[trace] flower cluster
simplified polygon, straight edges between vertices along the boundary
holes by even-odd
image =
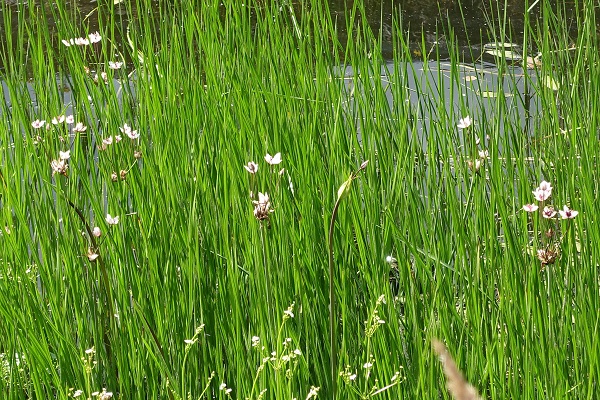
[[[378,308],[381,304],[385,302],[385,296],[381,295],[378,299],[374,308],[368,320],[365,321],[365,336],[369,338],[373,336],[373,335],[381,325],[385,324],[385,321],[379,317],[378,312]]]
[[[465,129],[469,128],[472,124],[472,120],[469,115],[465,117],[460,119],[457,125],[458,128],[461,129]]]
[[[477,150],[477,154],[478,153],[474,160],[467,160],[467,165],[470,170],[474,172],[478,172],[483,165],[484,162],[489,158],[489,154],[488,150],[484,149]],[[471,128],[473,121],[469,115],[465,117],[460,119],[456,127],[461,130]],[[476,138],[475,141],[476,146],[479,146],[480,142],[480,138]]]
[[[64,124],[69,126],[75,124],[74,116],[62,114],[51,118],[50,122],[41,119],[37,119],[31,122],[31,125],[34,130],[40,130],[43,128],[50,130],[54,127]],[[81,122],[77,122],[71,129],[73,133],[81,133],[86,131],[87,127]],[[39,140],[36,142],[42,142],[41,138],[38,136]]]
[[[257,220],[262,221],[268,221],[270,215],[274,210],[272,207],[270,198],[268,193],[266,192],[258,192],[258,199],[251,201],[254,205],[254,209],[253,213]],[[267,153],[264,158],[267,163],[271,166],[279,165],[282,161],[281,153],[277,153],[273,156]],[[254,161],[250,161],[243,167],[253,178],[257,173],[260,167]],[[285,171],[285,169],[281,169],[277,176],[281,177]],[[252,189],[250,192],[250,197],[254,198]],[[279,185],[279,179],[276,184]],[[251,183],[254,183],[253,179]]]
[[[58,159],[55,159],[51,161],[52,176],[58,173],[59,175],[67,176],[68,166],[67,160],[70,158],[70,149],[64,152],[59,150],[59,155]]]
[[[562,209],[557,211],[554,206],[546,203],[551,198],[553,188],[550,183],[543,180],[540,184],[532,193],[535,199],[538,203],[525,204],[522,208],[524,211],[531,214],[541,209],[540,215],[545,226],[543,227],[544,235],[542,235],[540,248],[536,251],[536,255],[543,268],[554,263],[560,254],[560,244],[564,238],[557,236],[558,226],[556,220],[557,215],[564,220],[569,220],[573,219],[578,215],[578,211],[571,209],[565,204]]]
[[[68,40],[64,39],[60,41],[67,47],[75,45],[80,46],[86,46],[92,44],[97,43],[101,41],[102,37],[98,32],[93,32],[95,33],[91,33],[86,37],[72,38]]]
[[[90,397],[84,395],[84,391],[80,389],[76,390],[73,388],[69,388],[69,397],[78,398],[82,396],[89,399],[92,398],[96,398],[99,400],[107,400],[113,398],[113,393],[108,391],[104,388],[100,391],[96,391],[92,393]],[[96,351],[94,347],[85,350],[85,356],[81,357],[81,359],[85,373],[89,376],[97,364],[97,362],[94,358]]]
[[[552,187],[550,183],[546,181],[542,181],[538,187],[532,192],[535,198],[539,203],[543,203],[551,197],[552,191]],[[557,211],[562,219],[574,219],[578,215],[578,211],[571,209],[566,205],[564,205],[562,210]],[[558,213],[552,205],[545,205],[542,211],[542,216],[547,219],[553,219]],[[538,204],[526,204],[523,206],[523,210],[530,213],[537,211],[539,207]]]

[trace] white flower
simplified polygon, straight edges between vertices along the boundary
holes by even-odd
[[[45,120],[41,120],[37,119],[31,123],[32,127],[35,129],[39,129],[45,126]]]
[[[537,189],[540,190],[551,192],[553,188],[552,187],[550,183],[546,181],[542,181]]]
[[[95,237],[100,237],[102,233],[101,232],[100,228],[96,226],[97,227],[94,227],[92,231],[92,235]]]
[[[63,151],[59,151],[59,158],[62,160],[68,160],[70,157],[70,150],[68,150],[64,152]]]
[[[281,158],[281,153],[278,153],[273,156],[271,156],[268,152],[265,157],[266,162],[271,165],[276,165],[280,163],[281,163],[282,159]]]
[[[268,218],[270,213],[274,211],[271,207],[270,200],[268,194],[259,192],[258,197],[258,201],[253,201],[254,205],[255,203],[254,216],[259,220],[264,220]],[[288,315],[293,318],[293,313],[287,309],[284,313]]]
[[[119,216],[111,217],[111,215],[109,214],[107,214],[106,219],[107,224],[110,225],[115,225],[119,223]]]
[[[364,369],[368,369],[372,368],[373,364],[368,362],[364,364],[363,367]]]
[[[472,121],[469,115],[459,120],[459,122],[456,126],[460,129],[465,129],[471,126],[472,125]]]
[[[68,115],[67,117],[66,115],[65,122],[68,124],[72,124],[74,123],[74,119],[73,115]]]
[[[100,41],[102,37],[101,36],[97,30],[95,33],[88,34],[89,40],[91,43],[96,43]]]
[[[540,187],[539,187],[534,191],[532,192],[536,200],[541,202],[547,200],[551,195],[551,189],[549,190],[545,190]]]
[[[320,389],[320,387],[316,387],[312,386],[305,400],[308,400],[312,398],[317,397],[318,393],[318,392]]]
[[[85,132],[87,129],[87,127],[80,122],[78,122],[73,128],[73,132]]]
[[[223,390],[227,388],[227,386],[224,382],[220,384],[219,389],[219,390]]]
[[[98,395],[98,399],[101,400],[107,400],[113,397],[113,393],[111,392],[106,392],[106,389],[102,389],[104,390]]]
[[[88,248],[87,256],[89,260],[90,261],[92,262],[96,260],[99,256],[98,254],[94,252],[94,250],[90,248],[89,250]]]
[[[57,173],[62,175],[67,176],[68,165],[65,160],[61,159],[59,160],[52,160],[51,163],[52,174],[53,176]]]
[[[533,204],[526,204],[523,206],[523,210],[530,213],[536,211],[539,207],[537,205]]]
[[[124,124],[123,127],[120,127],[121,132],[128,136],[130,139],[134,140],[138,138],[140,136],[137,130],[132,130],[130,126],[128,124]]]
[[[89,45],[90,43],[89,39],[88,38],[78,37],[80,38],[75,38],[75,44],[80,46]]]
[[[284,313],[286,315],[290,318],[294,318],[294,313],[290,310],[285,310]]]
[[[244,167],[249,173],[254,174],[258,171],[258,165],[252,161],[251,161],[246,165],[244,165]]]
[[[109,69],[116,70],[120,69],[123,65],[123,62],[117,62],[109,61],[108,63]]]

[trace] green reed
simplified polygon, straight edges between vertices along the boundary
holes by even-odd
[[[486,398],[572,397],[593,399],[598,381],[598,270],[597,185],[599,66],[594,3],[586,0],[571,10],[542,1],[528,4],[519,61],[509,53],[495,53],[495,67],[473,72],[462,63],[462,51],[451,25],[440,25],[438,35],[446,40],[451,58],[443,61],[429,42],[411,43],[399,13],[392,20],[394,60],[383,60],[380,36],[365,21],[368,2],[354,2],[344,15],[332,15],[324,2],[157,2],[99,2],[93,10],[74,5],[1,4],[6,38],[0,50],[1,78],[11,106],[0,101],[0,316],[0,393],[7,399],[90,397],[137,398],[331,398],[337,385],[337,398],[449,398],[442,372],[430,345],[435,337],[443,341],[469,382]],[[490,43],[512,42],[510,22],[496,3],[488,6]],[[339,185],[367,159],[369,163],[330,228]],[[546,205],[579,211],[575,219],[543,218],[541,213]],[[532,193],[543,179],[553,186],[551,198],[538,203]],[[66,46],[63,41],[97,32],[103,37],[96,43]],[[552,263],[540,260],[538,250],[556,249]],[[569,13],[579,22],[576,36],[566,24]],[[351,39],[342,46],[336,35],[343,26]],[[281,152],[281,163],[271,165],[263,157]],[[460,130],[456,125],[468,115],[474,123]],[[72,113],[73,124],[51,120]],[[336,262],[330,291],[330,254]],[[534,213],[523,211],[524,204],[540,205]],[[503,89],[490,94],[491,83],[500,82]],[[251,161],[259,167],[252,173],[243,168]],[[47,121],[42,129],[31,126],[37,119]],[[73,132],[77,121],[87,130]],[[418,49],[423,60],[411,59]]]

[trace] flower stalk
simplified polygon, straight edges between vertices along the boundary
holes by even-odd
[[[328,240],[329,246],[329,322],[330,344],[331,353],[330,354],[330,366],[332,382],[332,399],[335,400],[337,392],[337,352],[335,328],[336,315],[335,308],[334,279],[333,237],[335,222],[341,201],[349,195],[351,188],[352,181],[357,178],[362,170],[366,168],[368,160],[362,163],[358,170],[350,174],[349,178],[339,187],[337,194],[338,196],[332,212],[329,230],[329,236]]]

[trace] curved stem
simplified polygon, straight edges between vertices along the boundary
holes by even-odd
[[[330,352],[330,365],[333,391],[332,392],[332,399],[335,400],[337,392],[337,352],[335,336],[335,323],[336,319],[335,308],[334,277],[333,241],[333,236],[334,226],[341,198],[338,198],[333,209],[329,230],[329,314]]]

